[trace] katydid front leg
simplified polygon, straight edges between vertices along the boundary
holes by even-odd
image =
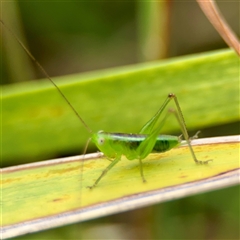
[[[88,186],[89,189],[91,189],[95,187],[102,178],[106,175],[109,170],[121,160],[121,156],[122,155],[118,156],[109,164],[107,168],[105,168],[105,169],[95,182],[92,186]]]

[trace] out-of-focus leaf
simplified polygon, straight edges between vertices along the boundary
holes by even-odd
[[[239,59],[231,50],[200,54],[163,61],[155,62],[68,76],[53,78],[69,100],[93,131],[103,130],[111,132],[118,132],[137,133],[140,129],[153,115],[161,105],[169,92],[174,92],[178,97],[188,128],[200,129],[207,126],[214,126],[239,120]],[[2,157],[4,166],[8,166],[8,161],[12,160],[12,163],[25,163],[34,160],[41,160],[67,154],[72,151],[82,153],[87,140],[90,136],[86,130],[49,81],[31,82],[2,87]],[[166,133],[180,129],[174,118],[169,119],[161,132]]]

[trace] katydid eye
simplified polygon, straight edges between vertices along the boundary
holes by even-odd
[[[98,143],[100,144],[98,145],[103,145],[105,141],[104,138],[99,138]]]

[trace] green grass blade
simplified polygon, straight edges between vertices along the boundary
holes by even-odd
[[[208,126],[214,126],[239,120],[239,58],[229,50],[199,54],[162,61],[135,65],[75,75],[59,77],[53,79],[60,87],[69,100],[93,131],[103,130],[111,132],[128,132],[137,133],[150,117],[155,113],[166,97],[169,92],[174,92],[178,97],[188,128],[198,130]],[[48,80],[2,86],[2,157],[4,166],[46,159],[53,157],[65,155],[70,152],[81,153],[89,135],[80,122]],[[164,128],[162,133],[168,133],[178,130],[180,135],[179,127],[174,119],[170,119]]]

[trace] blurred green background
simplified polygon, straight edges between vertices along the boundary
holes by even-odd
[[[217,49],[226,48],[227,46],[209,22],[194,0],[186,2],[178,1],[146,2],[135,1],[123,2],[102,2],[96,1],[84,2],[80,1],[70,2],[49,1],[45,2],[32,1],[6,2],[2,3],[2,18],[9,27],[23,39],[32,53],[52,77],[131,64],[147,61],[195,53]],[[16,42],[8,37],[7,42],[3,37],[4,69],[3,81],[9,83],[39,78],[39,70],[31,63],[29,59]],[[220,9],[231,27],[239,36],[239,3],[231,1],[227,2],[217,1]],[[14,51],[14,59],[10,57],[11,51]],[[30,77],[27,75],[28,68]]]
[[[32,53],[46,69],[50,76],[57,76],[131,64],[223,48],[227,47],[218,34],[208,21],[195,1],[184,2],[180,1],[146,2],[135,1],[123,2],[100,2],[96,1],[86,2],[57,2],[52,1],[44,2],[20,2],[2,2],[2,18],[7,25],[23,39]],[[17,238],[18,239],[82,239],[143,239],[239,239],[239,186],[229,188],[182,199],[142,209],[95,220],[82,224],[77,224]],[[3,58],[2,65],[2,83],[7,84],[39,78],[43,78],[39,71],[13,39],[4,36],[3,48],[1,48]],[[225,1],[216,1],[232,29],[239,35],[239,2]],[[239,122],[232,124],[203,130],[203,136],[239,134]]]

